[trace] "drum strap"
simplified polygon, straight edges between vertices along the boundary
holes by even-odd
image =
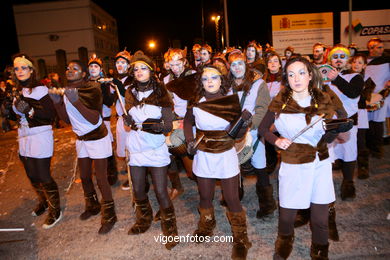
[[[253,152],[254,154],[258,146],[260,141],[259,138],[257,138],[253,146]]]

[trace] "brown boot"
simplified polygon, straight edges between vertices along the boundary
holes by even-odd
[[[336,223],[336,215],[335,206],[334,202],[329,204],[329,210],[328,221],[329,239],[330,239],[334,241],[339,241],[339,236]]]
[[[296,218],[294,224],[294,226],[295,228],[300,227],[307,224],[309,222],[310,218],[310,208],[308,209],[299,209],[297,212]]]
[[[170,193],[169,196],[171,200],[174,200],[184,192],[184,190],[181,183],[179,173],[176,171],[168,171],[168,175],[170,180],[172,184],[172,188]]]
[[[41,185],[41,183],[32,183],[32,185],[34,189],[38,196],[38,204],[32,212],[31,215],[35,217],[38,216],[42,215],[46,210],[48,207],[48,205],[44,191]]]
[[[55,226],[60,219],[62,218],[62,214],[60,204],[60,200],[58,188],[57,183],[53,181],[49,183],[42,183],[42,187],[46,196],[48,204],[49,212],[45,222],[42,227],[45,229],[49,229]]]
[[[275,251],[273,259],[287,259],[291,253],[292,251],[294,239],[294,234],[290,235],[284,235],[278,234],[277,241],[276,239],[275,246]]]
[[[329,244],[324,245],[320,245],[312,242],[310,253],[311,259],[314,260],[328,260],[328,252]]]
[[[249,240],[247,233],[246,214],[244,210],[240,212],[233,212],[227,211],[227,215],[231,228],[233,235],[233,246],[231,258],[234,260],[242,260],[246,259],[249,248],[251,248],[252,244]]]
[[[86,220],[88,219],[92,216],[99,214],[101,209],[101,206],[98,200],[98,198],[96,193],[95,191],[91,193],[85,195],[85,211],[79,216],[80,220]]]
[[[354,182],[353,180],[347,181],[348,180],[343,180],[341,186],[341,199],[344,200],[351,200],[355,198],[356,197],[356,193],[355,189]]]
[[[214,208],[206,208],[208,209],[198,207],[198,209],[200,216],[200,218],[198,224],[198,228],[194,231],[193,236],[197,235],[199,237],[213,236],[213,231],[216,226],[216,222],[214,212]]]
[[[174,239],[178,234],[176,223],[176,219],[173,204],[169,207],[164,209],[160,209],[161,213],[161,228],[164,236],[166,236],[169,242],[166,243],[165,246],[168,250],[170,250],[179,243],[175,242]],[[173,237],[171,238],[168,237]]]
[[[114,155],[113,155],[107,158],[107,177],[108,181],[111,186],[115,184],[118,180],[118,172],[116,160]]]
[[[101,221],[101,226],[98,232],[98,234],[106,234],[111,231],[111,230],[117,221],[117,217],[115,212],[115,208],[114,201],[112,200],[110,201],[103,201],[101,205],[101,212],[102,216]]]
[[[153,219],[153,213],[152,208],[148,199],[147,197],[146,199],[142,200],[137,200],[137,198],[135,202],[136,214],[136,223],[132,226],[128,232],[129,235],[133,235],[143,233],[147,231],[150,227]]]
[[[277,208],[276,203],[273,197],[273,187],[272,185],[264,186],[260,186],[256,185],[256,193],[258,197],[259,205],[259,209],[256,214],[256,218],[260,219],[267,216],[272,214],[276,209]]]

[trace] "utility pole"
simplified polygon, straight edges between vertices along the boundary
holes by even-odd
[[[228,18],[227,1],[228,0],[224,0],[224,14],[225,30],[225,37],[226,47],[229,47],[230,46],[229,39],[229,31]],[[349,0],[351,1],[353,0]]]

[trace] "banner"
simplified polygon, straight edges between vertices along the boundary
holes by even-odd
[[[390,8],[385,10],[356,11],[352,11],[352,43],[355,43],[358,47],[359,51],[367,50],[367,44],[368,40],[375,37],[383,40],[385,49],[390,49]],[[349,44],[349,37],[348,33],[349,29],[349,12],[341,12],[340,23],[340,40],[342,44],[347,45]]]
[[[333,13],[330,12],[326,13],[315,13],[303,14],[281,15],[276,15],[272,16],[272,34],[273,46],[280,55],[284,55],[284,50],[289,46],[293,47],[295,53],[306,54],[304,55],[312,54],[312,48],[315,43],[320,42],[324,44],[332,46],[333,44]]]

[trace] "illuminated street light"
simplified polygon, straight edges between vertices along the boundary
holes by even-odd
[[[148,45],[151,50],[152,48],[152,50],[156,47],[156,43],[153,41],[149,41]]]
[[[219,15],[217,16],[213,16],[211,17],[212,21],[216,22],[215,23],[216,31],[216,46],[218,51],[220,48],[219,32],[219,22],[221,17]]]

